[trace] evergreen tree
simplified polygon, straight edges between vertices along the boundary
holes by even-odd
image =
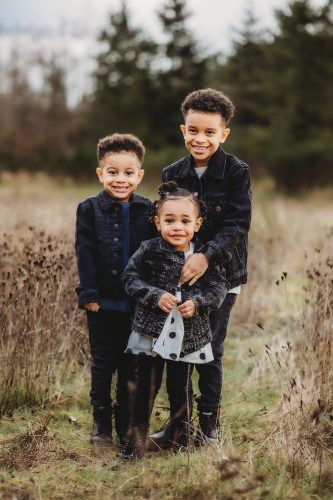
[[[180,106],[184,98],[191,91],[203,87],[205,83],[207,64],[207,59],[201,55],[197,42],[187,26],[189,14],[186,8],[186,0],[166,0],[158,15],[167,39],[161,47],[159,57],[161,69],[157,73],[155,81],[155,90],[152,104],[154,111],[152,115],[154,120],[154,129],[160,133],[154,135],[157,143],[168,145],[181,143],[181,137],[179,131],[179,125],[181,121]]]
[[[99,39],[104,47],[97,59],[97,67],[94,77],[95,86],[92,103],[93,134],[99,137],[116,131],[121,132],[126,132],[130,131],[137,134],[144,139],[149,138],[149,102],[151,90],[151,68],[156,51],[156,44],[146,37],[141,30],[131,25],[127,4],[123,0],[120,10],[110,16],[109,26],[101,32]]]
[[[266,113],[267,97],[265,90],[267,74],[267,63],[268,59],[267,46],[268,45],[263,33],[257,27],[257,20],[252,10],[248,10],[246,16],[243,29],[238,32],[238,38],[233,45],[233,53],[228,59],[227,63],[222,67],[221,75],[224,89],[236,103],[237,107],[237,123],[244,125],[267,125],[267,117]]]
[[[240,29],[236,31],[236,37],[233,43],[231,56],[222,58],[222,54],[217,56],[214,64],[210,64],[209,84],[227,94],[233,101],[236,107],[236,112],[231,124],[231,134],[226,144],[225,148],[251,164],[252,172],[259,175],[265,168],[265,159],[263,155],[263,147],[265,143],[265,133],[270,121],[267,111],[267,102],[269,98],[267,94],[267,71],[269,55],[268,50],[269,42],[265,32],[258,28],[258,22],[253,10],[248,9],[245,13],[245,19]]]
[[[270,67],[268,77],[270,86],[268,90],[270,106],[267,108],[271,118],[271,124],[268,135],[269,159],[271,172],[279,184],[289,190],[333,180],[332,162],[333,150],[329,139],[333,122],[333,106],[331,96],[331,84],[333,77],[333,52],[332,9],[333,1],[329,0],[322,9],[311,7],[309,0],[295,0],[289,3],[288,11],[277,11],[279,30],[270,47]]]

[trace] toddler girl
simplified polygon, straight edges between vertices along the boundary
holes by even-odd
[[[212,351],[210,343],[212,335],[209,323],[209,313],[212,308],[219,307],[227,294],[228,286],[222,268],[210,266],[203,276],[192,286],[188,282],[180,288],[179,281],[185,259],[194,252],[200,251],[201,243],[193,240],[203,221],[201,204],[192,193],[178,187],[175,182],[169,182],[162,185],[159,190],[160,198],[155,204],[155,212],[154,221],[160,233],[160,237],[143,242],[140,248],[131,258],[123,274],[123,283],[128,294],[137,301],[131,333],[126,352],[138,355],[138,381],[133,420],[133,424],[128,443],[122,453],[122,458],[126,459],[143,456],[150,417],[155,399],[161,384],[164,366],[167,365],[167,390],[170,403],[171,424],[168,429],[170,441],[180,446],[186,445],[188,424],[192,398],[190,378],[191,364],[206,363],[213,359]]]

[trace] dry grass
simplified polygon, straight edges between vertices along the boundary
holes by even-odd
[[[333,207],[330,197],[314,195],[302,200],[288,199],[256,189],[252,230],[250,240],[250,284],[244,288],[235,308],[226,349],[225,367],[226,371],[223,422],[223,443],[218,447],[180,455],[154,454],[135,464],[120,464],[115,456],[116,448],[100,452],[88,445],[91,418],[88,400],[87,378],[82,378],[82,366],[88,362],[84,317],[77,309],[74,288],[77,279],[73,249],[73,229],[76,202],[99,187],[76,189],[70,187],[54,188],[43,181],[42,185],[1,188],[0,225],[5,234],[0,243],[1,302],[0,405],[2,415],[14,415],[1,419],[0,467],[0,497],[7,498],[121,498],[128,496],[139,498],[307,498],[313,495],[328,499],[333,485],[332,446],[333,371],[331,362],[332,324],[332,264],[331,260]],[[159,409],[155,421],[162,422],[167,413]],[[165,406],[165,395],[161,394],[158,406]]]
[[[23,405],[31,406],[45,403],[61,395],[64,383],[72,376],[79,358],[83,363],[86,358],[85,337],[74,301],[73,286],[76,279],[72,242],[59,235],[52,236],[29,225],[24,232],[17,234],[3,234],[0,246],[1,261],[0,268],[1,283],[0,308],[0,414],[11,413],[14,409]]]
[[[274,453],[288,463],[290,473],[293,478],[299,478],[307,467],[318,467],[318,484],[321,484],[322,466],[325,456],[333,453],[333,375],[332,352],[333,320],[333,264],[330,256],[333,243],[332,233],[318,251],[316,262],[312,262],[307,273],[307,283],[303,287],[305,295],[305,305],[298,312],[293,331],[284,341],[280,340],[280,345],[267,346],[267,357],[280,386],[281,392],[280,402],[274,414],[270,430]],[[333,485],[333,468],[331,474],[331,484]],[[324,473],[328,476],[328,470]]]
[[[0,467],[19,470],[34,467],[40,463],[47,463],[49,455],[53,450],[49,447],[52,440],[48,432],[47,425],[43,425],[34,430],[30,428],[26,433],[4,440],[0,441],[2,451],[0,459]]]

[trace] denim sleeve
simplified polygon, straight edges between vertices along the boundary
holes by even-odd
[[[245,164],[236,172],[231,180],[230,185],[227,205],[223,220],[223,227],[221,231],[217,233],[215,237],[204,245],[202,252],[206,257],[209,262],[216,262],[221,263],[228,262],[231,257],[231,251],[249,231],[251,219],[252,191],[251,192],[249,169]]]
[[[161,297],[166,291],[157,287],[149,285],[147,281],[147,264],[145,261],[146,243],[144,242],[136,252],[131,257],[122,275],[122,281],[128,295],[138,302],[139,302],[148,307],[152,308],[156,308]]]
[[[209,310],[220,307],[226,296],[230,287],[230,285],[223,275],[225,274],[216,269],[210,267],[202,277],[198,281],[198,285],[195,290],[193,297],[191,297],[196,307],[196,314],[200,314],[209,308]]]
[[[99,303],[100,299],[99,292],[97,288],[95,258],[97,247],[92,207],[87,202],[83,202],[78,205],[76,221],[75,247],[79,277],[80,282],[76,288],[76,292],[78,296],[78,304],[81,309],[84,305],[91,302]]]

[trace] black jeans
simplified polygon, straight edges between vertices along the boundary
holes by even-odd
[[[90,390],[91,401],[94,406],[99,406],[110,407],[112,401],[110,392],[111,392],[112,375],[117,371],[118,372],[116,391],[117,403],[127,408],[130,406],[129,399],[133,397],[135,393],[137,378],[136,358],[132,355],[128,354],[124,354],[131,329],[131,323],[129,314],[124,312],[100,310],[98,313],[87,311],[87,318],[88,324],[90,345],[92,358],[91,377],[91,392]]]
[[[210,318],[210,322],[213,334],[212,347],[214,358],[211,362],[204,364],[196,365],[199,376],[198,386],[201,394],[198,401],[198,407],[199,411],[208,412],[219,410],[222,389],[223,369],[222,363],[223,349],[223,343],[226,337],[228,323],[232,307],[234,306],[237,295],[229,292],[219,309],[212,311]]]
[[[134,411],[133,422],[134,426],[141,427],[148,429],[151,414],[156,396],[160,388],[165,363],[167,367],[167,380],[166,384],[170,403],[170,414],[172,419],[187,420],[187,415],[190,411],[192,403],[192,396],[191,377],[192,365],[186,363],[166,360],[158,356],[157,357],[138,355],[138,380]]]

